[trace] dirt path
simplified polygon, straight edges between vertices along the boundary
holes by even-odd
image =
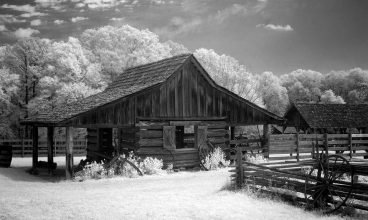
[[[229,174],[226,170],[209,172],[184,172],[160,176],[149,176],[131,179],[123,178],[117,178],[101,180],[94,180],[83,182],[58,181],[54,182],[46,178],[32,176],[24,172],[25,167],[20,167],[6,169],[0,168],[0,219],[263,219],[334,219],[338,217],[322,217],[313,213],[307,213],[301,209],[278,202],[261,199],[255,199],[243,193],[237,193],[220,190],[229,180]]]

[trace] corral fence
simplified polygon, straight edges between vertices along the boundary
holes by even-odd
[[[242,143],[235,148],[236,153],[233,157],[235,160],[235,168],[230,170],[233,183],[240,187],[247,187],[259,191],[265,191],[275,193],[288,198],[316,207],[316,204],[320,204],[323,197],[327,198],[329,206],[336,206],[331,209],[337,209],[341,206],[348,206],[364,210],[368,210],[368,184],[366,181],[368,174],[368,134],[283,134],[281,135],[269,135],[268,144],[252,146]],[[257,155],[267,156],[267,158],[255,157]],[[325,153],[321,155],[322,149]],[[324,181],[327,177],[328,181]]]
[[[13,157],[32,157],[33,142],[32,139],[8,139],[10,140],[4,139],[0,139],[0,145],[8,145],[12,146],[13,153]],[[73,154],[76,156],[85,156],[87,147],[87,139],[76,139],[74,141]],[[54,156],[65,156],[65,149],[66,143],[64,139],[54,139]],[[38,147],[39,145],[38,152],[39,156],[47,156],[47,139],[40,139],[38,142]]]

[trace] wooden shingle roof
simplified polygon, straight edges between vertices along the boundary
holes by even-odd
[[[368,127],[368,104],[353,104],[355,105],[347,104],[323,104],[301,103],[294,104],[295,109],[299,112],[301,116],[309,126],[311,128],[357,128]],[[287,119],[288,115],[288,111],[285,116]]]
[[[114,101],[140,91],[147,88],[163,82],[174,73],[177,69],[181,67],[188,58],[192,56],[192,54],[183,54],[151,63],[130,68],[126,70],[111,84],[104,91],[75,102],[57,107],[50,112],[42,113],[26,119],[21,123],[37,123],[54,124],[58,123],[82,113]]]

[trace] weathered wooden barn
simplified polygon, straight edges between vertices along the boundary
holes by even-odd
[[[249,101],[216,84],[206,71],[192,54],[185,54],[128,69],[103,91],[77,102],[57,107],[51,112],[45,113],[25,120],[21,123],[34,126],[34,153],[33,166],[37,167],[37,127],[48,127],[49,145],[49,161],[52,160],[52,139],[54,127],[66,127],[66,132],[68,144],[66,155],[67,159],[67,179],[72,173],[72,132],[72,128],[87,128],[88,134],[87,158],[94,160],[99,160],[105,156],[111,156],[114,151],[133,150],[141,156],[153,156],[164,159],[165,163],[173,163],[174,167],[189,167],[199,165],[198,148],[209,140],[212,144],[219,144],[223,146],[229,146],[229,140],[234,138],[234,126],[264,125],[264,134],[267,138],[270,124],[281,124],[284,120]],[[113,142],[113,131],[117,132],[117,138]]]
[[[362,133],[368,132],[368,104],[327,104],[305,103],[294,103],[285,114],[284,118],[287,119],[286,126],[291,126],[308,133],[346,133],[352,130],[359,131]]]

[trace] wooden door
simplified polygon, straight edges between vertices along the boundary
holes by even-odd
[[[199,149],[203,148],[207,148],[207,126],[196,126],[195,129],[195,147]]]
[[[175,126],[164,126],[163,129],[163,147],[167,149],[176,149],[175,129]]]

